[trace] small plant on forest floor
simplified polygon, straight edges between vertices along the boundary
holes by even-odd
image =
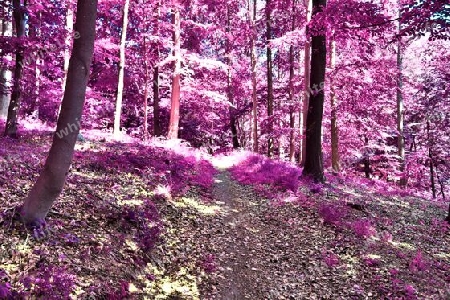
[[[342,224],[342,219],[346,216],[346,212],[344,208],[336,205],[328,204],[325,203],[320,206],[318,211],[319,215],[323,220],[324,224],[330,225],[338,227]]]
[[[357,236],[367,238],[372,236],[376,234],[376,231],[369,220],[357,220],[352,223],[351,227]]]

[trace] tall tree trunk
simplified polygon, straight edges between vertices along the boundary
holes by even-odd
[[[443,201],[447,200],[446,199],[445,191],[444,180],[439,176],[438,167],[437,165],[436,167],[436,171],[435,169],[436,177],[436,178],[440,186],[440,189]]]
[[[149,90],[148,86],[149,76],[149,71],[147,59],[147,48],[146,39],[145,35],[143,39],[144,57],[143,55],[144,63],[144,116],[143,133],[143,137],[144,141],[148,141],[149,136],[148,133],[148,96]]]
[[[121,36],[120,51],[119,69],[118,82],[115,111],[114,122],[114,126],[113,133],[115,138],[119,139],[121,135],[120,125],[123,99],[124,77],[125,66],[126,44],[127,31],[128,19],[129,6],[130,0],[125,0],[125,5],[123,11],[123,19]]]
[[[74,15],[73,6],[72,0],[68,0],[67,3],[66,19],[65,30],[66,36],[65,34],[65,39],[63,55],[64,62],[63,64],[63,68],[64,76],[62,82],[62,94],[64,97],[64,91],[66,83],[69,63],[70,57],[70,50],[73,37],[73,26],[74,18],[73,20]],[[58,116],[59,116],[61,108],[61,104],[60,103],[58,110]]]
[[[6,117],[10,99],[10,89],[9,84],[11,72],[5,67],[3,68],[0,64],[0,118]],[[9,18],[9,13],[8,6],[2,6],[1,10],[2,14],[0,36],[10,36],[11,34]],[[0,59],[6,54],[0,48]]]
[[[290,132],[289,145],[289,160],[294,163],[295,160],[295,138],[294,131],[295,127],[294,108],[295,95],[294,86],[294,47],[295,46],[291,45],[289,51],[289,100],[290,104],[289,119]],[[296,0],[292,0],[292,19],[291,30],[293,31],[295,30],[296,4]]]
[[[311,59],[311,48],[310,37],[306,35],[306,41],[304,47],[304,97],[303,101],[302,112],[299,114],[300,118],[299,123],[300,129],[299,131],[301,135],[300,141],[300,145],[299,162],[302,167],[305,163],[306,151],[306,123],[308,111],[309,104],[310,90],[310,81]],[[306,24],[310,23],[312,12],[312,0],[304,0],[306,9]]]
[[[434,160],[432,152],[432,143],[430,129],[430,122],[427,116],[427,125],[426,130],[427,128],[428,146],[429,165],[430,173],[430,179],[431,187],[433,198],[436,198],[436,188],[434,176]]]
[[[172,77],[171,109],[168,136],[169,139],[177,139],[178,135],[180,115],[180,83],[181,61],[181,45],[180,41],[181,35],[181,28],[180,11],[179,7],[175,7],[173,13],[174,35],[174,46],[173,55],[175,60],[174,67],[174,71]]]
[[[70,47],[72,42],[73,36],[73,21],[74,23],[73,15],[74,13],[72,0],[68,0],[67,5],[66,22],[65,26],[66,32],[65,42],[64,55],[64,79],[62,82],[62,89],[64,93],[64,90],[66,85],[67,75],[69,65],[70,55]]]
[[[236,117],[236,110],[234,107],[233,86],[232,79],[232,72],[233,64],[230,38],[231,40],[231,21],[229,7],[227,4],[227,24],[226,31],[228,34],[226,44],[226,60],[228,68],[227,81],[227,96],[229,104],[229,110],[230,126],[232,135],[232,139],[233,149],[236,149],[240,147],[238,136],[237,122]]]
[[[311,73],[310,80],[311,90],[315,91],[310,96],[307,118],[306,135],[306,152],[305,163],[303,171],[303,175],[312,177],[317,181],[322,182],[325,180],[323,170],[322,136],[322,123],[323,113],[324,91],[323,86],[324,86],[326,63],[326,41],[325,32],[319,34],[312,37]],[[313,0],[313,16],[319,12],[326,6],[327,0]],[[320,30],[325,31],[325,27]]]
[[[252,100],[253,108],[252,106],[253,124],[252,132],[253,138],[253,151],[257,153],[259,151],[258,138],[258,112],[257,89],[257,82],[256,65],[257,61],[256,54],[255,38],[256,34],[256,28],[255,24],[257,7],[256,4],[256,0],[252,0],[253,4],[251,5],[249,0],[249,18],[251,23],[252,31],[250,45],[251,43],[251,62],[252,84]]]
[[[18,46],[16,53],[16,61],[14,73],[14,80],[11,98],[8,109],[8,115],[4,135],[13,138],[17,138],[18,113],[19,113],[21,98],[22,89],[21,85],[21,81],[23,73],[24,54],[24,50],[23,46]],[[26,8],[22,7],[21,0],[13,0],[13,14],[16,31],[16,35],[19,39],[25,37],[26,33],[25,29],[26,23],[25,9]]]
[[[159,89],[159,59],[160,53],[159,42],[158,40],[156,47],[156,57],[157,55],[156,62],[158,62],[154,65],[153,76],[153,132],[154,136],[162,136],[160,121],[160,107],[159,100],[160,102]],[[159,25],[160,7],[160,3],[158,0],[157,4],[155,25],[156,29],[156,33],[159,37]]]
[[[53,142],[42,172],[26,198],[21,209],[21,215],[22,219],[27,226],[41,228],[45,225],[45,218],[54,202],[60,194],[63,188],[66,176],[73,158],[74,147],[80,127],[80,123],[85,97],[94,45],[96,17],[97,13],[97,0],[79,0],[77,7],[75,30],[80,33],[80,38],[75,40],[69,66],[65,92],[55,134],[53,138]]]
[[[404,134],[403,130],[404,126],[404,106],[402,92],[403,87],[402,68],[403,70],[402,61],[402,46],[401,39],[399,39],[397,45],[397,70],[398,74],[397,83],[397,129],[398,133],[397,140],[398,147],[399,165],[399,170],[401,174],[400,181],[400,186],[405,186],[407,181],[405,173],[405,149]],[[401,10],[400,1],[398,1],[399,7],[399,18],[400,20],[401,14]],[[400,33],[401,27],[401,22],[399,21],[398,24],[398,30]]]
[[[367,136],[367,134],[365,134],[364,137],[364,156],[363,161],[364,167],[364,171],[366,178],[370,179],[371,177],[370,161],[369,148],[369,140]]]
[[[332,168],[335,173],[340,171],[339,144],[339,129],[337,123],[337,107],[336,98],[333,75],[330,75],[330,91],[331,113],[331,148],[332,164]],[[336,57],[336,43],[333,35],[330,41],[330,68],[332,71],[335,69]]]
[[[272,39],[271,12],[271,0],[266,0],[266,36],[267,58],[267,106],[268,128],[268,150],[267,154],[270,158],[273,154],[274,147],[273,143],[273,115],[274,111],[273,94],[273,71],[272,52],[270,44],[270,40]]]

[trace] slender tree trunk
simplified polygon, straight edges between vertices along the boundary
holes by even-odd
[[[175,59],[173,76],[172,77],[172,85],[171,106],[170,119],[168,135],[168,139],[177,139],[178,135],[180,115],[180,83],[181,61],[181,46],[180,42],[181,28],[180,11],[179,7],[175,7],[173,15],[174,33],[174,47],[173,54]]]
[[[300,141],[300,146],[299,161],[301,166],[304,166],[305,162],[306,152],[306,123],[308,111],[309,104],[310,90],[310,81],[311,59],[311,48],[310,37],[306,35],[306,42],[304,46],[304,95],[302,112],[299,114],[300,118],[299,122],[300,126],[300,132],[301,136]],[[312,0],[305,0],[305,6],[307,10],[306,15],[306,24],[310,23],[312,12]]]
[[[160,121],[160,105],[159,100],[160,102],[159,89],[159,67],[158,65],[160,53],[159,46],[159,40],[156,46],[156,62],[158,62],[154,65],[153,76],[153,132],[154,136],[162,136]],[[160,3],[158,0],[157,4],[155,25],[156,29],[156,33],[159,37],[159,25],[160,7]]]
[[[73,37],[73,28],[74,16],[73,5],[72,0],[69,0],[67,3],[66,23],[65,27],[66,31],[65,43],[64,54],[64,79],[62,82],[62,89],[64,93],[64,90],[66,85],[67,75],[69,65],[70,55],[70,49]]]
[[[23,73],[24,53],[23,46],[18,46],[16,53],[16,63],[14,73],[14,80],[11,98],[8,110],[8,115],[4,135],[13,138],[17,138],[18,113],[20,108],[21,96],[22,92],[21,81]],[[16,31],[16,35],[19,39],[25,37],[26,33],[25,29],[26,23],[25,9],[22,7],[21,0],[13,0],[13,14],[15,25]]]
[[[266,0],[266,36],[267,58],[267,106],[268,128],[268,150],[267,154],[270,158],[273,154],[274,147],[273,143],[273,116],[274,112],[273,93],[273,73],[272,50],[270,45],[270,41],[272,37],[271,14],[271,0]]]
[[[0,64],[0,118],[8,116],[7,114],[10,98],[10,90],[9,86],[10,76],[10,72],[7,68],[3,68]],[[1,8],[2,16],[1,24],[0,36],[10,36],[11,34],[9,18],[9,13],[8,6],[4,6]],[[4,58],[2,57],[6,54],[0,48],[0,58]]]
[[[433,198],[436,198],[436,186],[434,176],[434,160],[432,152],[432,145],[430,129],[430,122],[427,116],[427,127],[428,147],[429,164],[430,174],[430,179],[431,187]]]
[[[145,35],[143,39],[144,57],[144,116],[143,133],[143,137],[144,141],[148,141],[149,136],[148,133],[148,94],[149,90],[148,86],[149,76],[149,71],[147,59],[147,52],[146,39]]]
[[[21,209],[21,216],[26,226],[41,228],[45,225],[45,218],[54,202],[60,194],[63,188],[66,176],[73,158],[74,147],[80,127],[80,123],[85,97],[91,62],[93,53],[95,34],[95,29],[97,10],[97,0],[79,0],[77,7],[75,30],[80,33],[80,37],[74,41],[72,54],[69,65],[68,74],[61,110],[58,120],[56,132],[53,138],[53,142],[42,172],[26,198]]]
[[[339,144],[339,129],[337,123],[337,107],[336,98],[333,75],[330,75],[330,91],[331,113],[331,140],[332,168],[335,173],[340,171]],[[333,35],[330,41],[330,69],[333,71],[335,67],[336,59],[336,43]]]
[[[289,147],[289,159],[291,162],[295,162],[295,138],[294,131],[295,127],[294,108],[295,95],[294,86],[294,56],[294,47],[295,46],[291,45],[289,51],[289,100],[290,104],[289,119],[290,130]],[[295,29],[296,5],[296,1],[294,0],[292,2],[292,23],[291,30],[294,31]]]
[[[253,4],[251,6],[249,1],[249,18],[251,22],[252,32],[251,39],[250,44],[251,42],[251,61],[252,83],[252,100],[253,108],[252,106],[253,122],[253,129],[252,127],[253,135],[253,151],[258,153],[259,149],[258,138],[258,112],[257,89],[257,83],[256,64],[257,62],[255,44],[256,28],[255,24],[257,7],[256,4],[256,0],[252,0]]]
[[[326,63],[326,41],[325,32],[323,32],[318,35],[312,37],[311,73],[310,80],[311,90],[315,91],[310,96],[307,118],[306,135],[306,150],[305,163],[303,171],[303,175],[311,177],[320,182],[324,182],[322,144],[322,122],[323,114],[324,92],[324,86]],[[326,5],[327,0],[313,0],[313,15],[321,12]],[[321,29],[325,31],[325,27]]]
[[[438,167],[437,165],[436,168],[436,172],[435,170],[436,176],[436,178],[439,184],[442,197],[443,201],[447,200],[446,199],[445,193],[444,180],[441,180],[443,179],[439,176]]]
[[[397,140],[398,147],[399,165],[399,170],[401,174],[400,181],[400,186],[405,186],[407,181],[405,173],[405,149],[404,134],[403,130],[404,126],[404,107],[402,91],[403,87],[402,68],[403,70],[402,45],[400,38],[397,45],[397,69],[398,73],[397,84],[397,129],[398,133]],[[401,12],[400,1],[398,1],[399,7],[399,19],[401,16]],[[402,30],[401,29],[401,23],[399,20],[398,25],[398,31]]]
[[[123,98],[124,78],[125,65],[126,47],[127,28],[128,22],[128,18],[129,6],[130,0],[125,0],[125,3],[123,11],[123,19],[121,36],[120,51],[119,69],[118,82],[115,111],[114,122],[114,126],[113,133],[115,138],[119,139],[121,135],[120,125],[122,109]]]
[[[366,178],[370,179],[371,175],[370,162],[369,148],[368,150],[369,144],[369,140],[366,134],[364,137],[364,162],[363,160],[364,166],[364,171]]]
[[[232,139],[233,149],[236,149],[240,147],[238,136],[237,122],[236,117],[236,110],[234,107],[233,86],[232,79],[232,73],[233,63],[231,49],[231,44],[230,40],[231,36],[231,20],[230,15],[229,6],[227,6],[227,26],[226,31],[228,35],[226,43],[226,60],[228,68],[227,81],[227,96],[229,104],[229,110],[230,126],[232,135]]]

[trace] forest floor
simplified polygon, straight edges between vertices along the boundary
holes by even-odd
[[[338,183],[332,181],[319,188],[302,181],[297,192],[270,197],[262,196],[260,186],[239,183],[235,171],[221,163],[233,160],[231,156],[214,159],[184,152],[176,154],[162,147],[112,144],[95,141],[79,144],[64,192],[47,217],[52,234],[45,240],[35,240],[14,217],[14,210],[23,200],[34,181],[49,149],[50,139],[48,135],[29,135],[18,142],[6,139],[0,141],[0,298],[18,299],[31,296],[49,299],[85,298],[106,299],[424,299],[450,299],[450,230],[443,221],[446,211],[445,205],[410,196],[384,195],[360,184]],[[283,174],[265,174],[276,177]]]

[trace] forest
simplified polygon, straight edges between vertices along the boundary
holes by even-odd
[[[47,0],[1,0],[0,5],[0,299],[370,299],[450,299],[450,4],[448,0]]]

